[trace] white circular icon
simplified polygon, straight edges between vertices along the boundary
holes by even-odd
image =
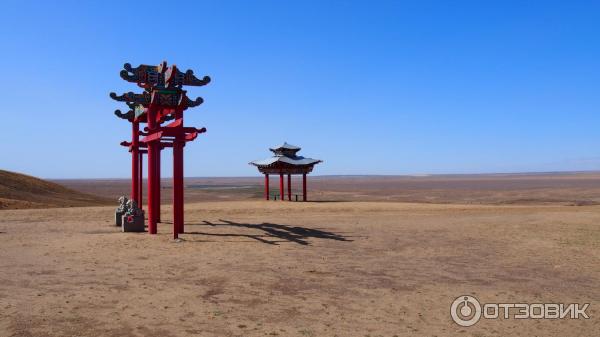
[[[461,326],[468,327],[473,325],[478,322],[481,317],[481,306],[478,300],[471,296],[466,295],[462,295],[455,299],[451,306],[451,316],[455,323]]]

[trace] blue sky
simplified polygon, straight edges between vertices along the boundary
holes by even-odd
[[[54,3],[5,1],[0,16],[3,74],[0,89],[2,125],[0,136],[0,168],[48,178],[89,178],[128,177],[130,155],[118,144],[130,136],[130,125],[112,115],[115,109],[124,107],[107,96],[110,91],[120,93],[137,89],[118,76],[124,62],[154,64],[165,60],[214,79],[209,86],[189,89],[190,97],[203,96],[205,104],[186,112],[186,125],[208,128],[208,132],[186,146],[185,176],[250,176],[258,174],[247,162],[269,156],[268,147],[284,141],[303,147],[302,154],[324,160],[314,174],[398,174],[600,170],[600,6],[599,2],[553,1],[296,1],[85,2],[75,1]],[[164,150],[163,175],[170,175],[170,154]]]

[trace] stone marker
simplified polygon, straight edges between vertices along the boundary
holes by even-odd
[[[127,210],[122,216],[122,232],[144,232],[145,230],[144,211],[139,208],[135,200],[129,200],[127,203]]]
[[[122,226],[122,216],[127,212],[127,208],[128,198],[124,196],[120,196],[118,200],[119,202],[119,206],[115,211],[115,225],[118,226]]]

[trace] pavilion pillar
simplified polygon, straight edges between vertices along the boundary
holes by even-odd
[[[288,174],[287,179],[287,185],[288,197],[288,201],[291,201],[291,174]]]
[[[183,183],[184,179],[183,150],[184,145],[183,141],[177,140],[173,142],[173,235],[174,239],[177,239],[179,233],[184,233],[184,188]]]
[[[307,177],[306,173],[303,173],[302,180],[302,185],[303,197],[303,201],[307,201],[307,187],[306,189],[307,181]]]
[[[283,201],[284,199],[284,174],[282,173],[280,173],[280,200]]]
[[[150,141],[147,145],[148,188],[148,230],[149,234],[157,234],[156,198],[156,164],[157,146],[160,146],[157,141]],[[148,128],[150,132],[154,131],[156,127],[156,113],[155,109],[149,108],[147,114],[148,114],[147,118]]]
[[[269,175],[267,174],[265,174],[265,200],[269,200]]]
[[[132,162],[132,175],[131,194],[130,198],[136,201],[138,205],[141,204],[139,197],[139,185],[142,183],[139,179],[139,122],[134,120],[132,123],[132,142],[131,146]]]

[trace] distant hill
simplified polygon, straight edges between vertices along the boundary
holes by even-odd
[[[2,170],[0,170],[0,209],[54,208],[55,207],[71,207],[84,206],[105,205],[114,204],[114,201],[109,199],[91,195],[72,190],[56,183],[46,181],[41,179],[26,175]]]

